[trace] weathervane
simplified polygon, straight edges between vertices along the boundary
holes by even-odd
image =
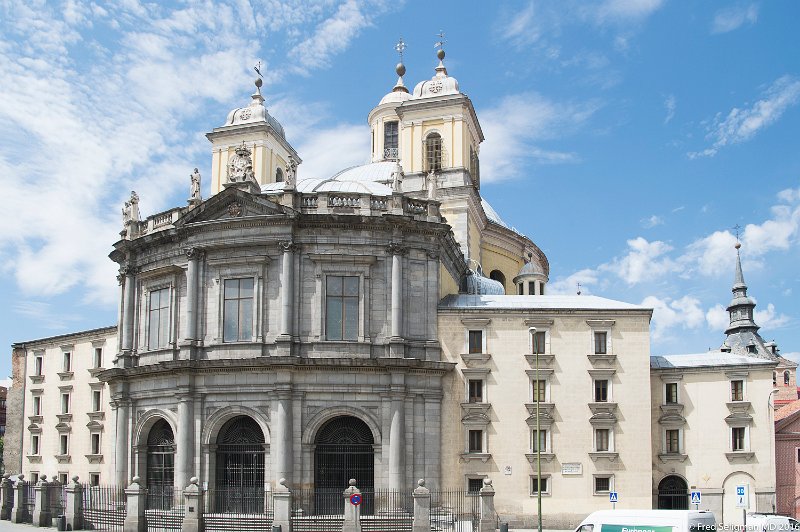
[[[739,240],[741,227],[738,223],[732,228],[735,230],[736,237],[737,243]]]
[[[258,61],[256,65],[255,64],[254,69],[258,76],[263,79],[263,76],[260,70],[261,68],[261,61]]]
[[[400,37],[394,48],[398,52],[400,60],[400,63],[404,62],[403,61],[403,53],[407,46],[402,37]]]
[[[434,44],[435,49],[437,46],[439,49],[443,49],[443,47],[446,42],[445,38],[445,34],[443,30],[439,30],[441,31],[436,35],[439,39],[439,41]]]
[[[581,295],[581,285],[578,281],[577,286],[577,295]]]

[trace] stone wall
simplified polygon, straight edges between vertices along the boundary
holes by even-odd
[[[24,432],[24,405],[26,370],[26,349],[21,346],[14,346],[12,353],[12,384],[8,389],[6,401],[7,406],[6,417],[6,429],[4,438],[3,461],[6,473],[19,473],[22,468],[22,447]]]

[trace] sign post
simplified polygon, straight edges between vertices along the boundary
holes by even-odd
[[[614,491],[610,491],[612,492],[609,492],[609,500],[612,504],[612,509],[615,509],[617,501],[619,503],[618,492]]]
[[[698,490],[694,490],[692,491],[691,492],[691,504],[697,505],[696,506],[696,510],[699,510],[699,507],[701,503],[701,492]]]
[[[736,508],[742,508],[743,514],[743,525],[746,525],[746,518],[747,510],[749,507],[749,484],[736,485]]]

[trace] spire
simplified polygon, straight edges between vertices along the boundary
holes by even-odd
[[[407,93],[409,92],[403,81],[403,77],[406,72],[406,68],[403,63],[403,53],[406,47],[405,43],[401,37],[395,46],[395,50],[399,53],[399,61],[396,67],[396,71],[398,78],[396,85],[393,88],[393,92],[402,92]]]
[[[733,287],[734,294],[738,290],[743,290],[745,296],[747,287],[744,280],[742,271],[741,262],[740,251],[741,245],[738,241],[735,246],[735,248],[737,251],[737,256],[735,277]]]
[[[437,58],[439,59],[439,63],[435,70],[436,70],[436,77],[447,77],[447,72],[446,68],[443,63],[445,56],[445,52],[443,47],[446,42],[444,36],[444,32],[440,30],[440,32],[437,36],[439,40],[434,46],[435,48],[439,48],[437,52]]]
[[[747,290],[742,271],[740,250],[741,244],[737,241],[735,248],[737,253],[736,260],[735,277],[732,289],[733,298],[727,308],[729,315],[729,326],[725,332],[727,336],[724,344],[734,352],[768,359],[770,356],[763,344],[763,340],[758,333],[759,326],[753,320],[754,315],[755,301],[747,295]]]

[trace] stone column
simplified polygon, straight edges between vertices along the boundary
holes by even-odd
[[[492,481],[487,478],[483,480],[483,486],[480,490],[480,502],[481,512],[479,528],[479,532],[495,532],[497,528],[497,518],[494,503],[495,490],[492,486]]]
[[[123,527],[123,532],[147,532],[147,528],[145,511],[146,507],[146,496],[147,490],[141,487],[139,476],[134,476],[131,483],[125,490],[126,498],[126,515]]]
[[[24,481],[24,475],[20,474],[13,488],[14,495],[13,508],[11,512],[11,521],[14,523],[24,523],[27,519],[27,482]]]
[[[393,391],[391,398],[390,433],[389,434],[389,489],[400,491],[406,489],[405,482],[405,430],[404,393]]]
[[[292,494],[286,484],[287,482],[285,478],[281,478],[272,494],[273,498],[273,526],[280,526],[282,532],[291,532],[291,514]]]
[[[274,454],[272,473],[274,479],[286,479],[291,483],[293,478],[292,463],[293,465],[292,440],[293,431],[292,418],[293,403],[290,384],[283,384],[275,393],[274,408],[270,450],[270,454]],[[288,374],[278,373],[277,379],[282,380],[289,378]]]
[[[405,355],[404,351],[402,326],[403,322],[403,292],[402,285],[403,281],[402,268],[402,256],[406,250],[399,243],[393,242],[387,248],[387,252],[392,255],[391,290],[391,321],[390,354],[391,357],[403,358]]]
[[[351,495],[361,495],[361,493],[355,485],[357,480],[353,479],[350,479],[348,488],[344,490],[343,494],[344,498],[344,522],[342,532],[361,532],[360,515],[360,505],[355,505],[350,502]]]
[[[283,253],[282,262],[281,285],[281,316],[279,334],[276,340],[278,344],[278,356],[291,356],[291,343],[294,332],[293,324],[294,308],[294,253],[299,247],[291,241],[281,241],[279,246]]]
[[[181,532],[201,532],[204,530],[203,521],[203,494],[198,485],[198,477],[192,477],[189,484],[184,491],[185,512],[183,518]]]
[[[79,477],[75,475],[72,479],[72,483],[68,483],[65,489],[66,497],[64,514],[66,519],[66,524],[67,530],[81,530],[83,527],[83,487],[79,482]]]
[[[430,532],[431,527],[430,522],[430,509],[431,499],[430,490],[426,488],[424,479],[418,480],[418,487],[413,491],[414,511],[412,528],[412,532]]]
[[[10,520],[11,516],[11,511],[13,507],[13,500],[14,496],[13,489],[13,485],[9,479],[10,475],[5,473],[0,484],[0,501],[2,501],[2,505],[0,508],[0,520]]]
[[[187,393],[183,393],[178,396],[178,421],[176,439],[176,462],[174,482],[177,489],[182,489],[188,484],[190,479],[193,475],[194,453],[194,408],[193,397]]]
[[[125,486],[127,482],[128,469],[129,465],[128,440],[129,414],[130,400],[126,398],[115,398],[112,402],[112,407],[116,413],[115,455],[115,482],[117,486]]]
[[[39,480],[34,487],[34,495],[35,499],[33,517],[33,525],[37,527],[50,527],[51,523],[50,508],[50,490],[46,475],[41,475]]]
[[[202,252],[195,248],[186,248],[185,252],[188,258],[187,275],[186,320],[187,318],[186,334],[185,339],[188,341],[196,341],[198,338],[197,330],[198,314],[198,280],[199,260]]]
[[[123,308],[121,333],[122,341],[122,356],[125,358],[129,357],[133,348],[134,309],[135,291],[135,268],[131,266],[126,266],[120,269],[120,273],[123,277]],[[123,360],[123,365],[127,366],[127,360]]]

